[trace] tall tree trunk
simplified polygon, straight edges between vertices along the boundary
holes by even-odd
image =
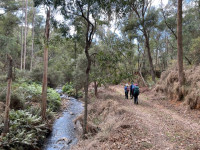
[[[30,71],[32,71],[33,65],[34,51],[34,28],[35,14],[35,9],[33,6],[33,10],[32,23],[32,47],[31,54],[31,58]]]
[[[24,28],[23,30],[23,24],[22,26],[21,29],[22,27],[21,36],[21,56],[20,69],[21,71],[23,68],[23,54],[24,48],[24,44],[23,39],[24,41],[23,36],[23,32]]]
[[[178,39],[177,40],[178,56],[178,74],[179,82],[180,86],[182,86],[184,82],[183,64],[183,56],[182,41],[182,0],[178,0],[178,7],[177,22],[177,35]]]
[[[85,94],[85,98],[84,113],[83,130],[83,137],[85,137],[85,135],[87,132],[87,113],[88,97],[88,92],[89,80],[89,76],[91,65],[91,58],[89,54],[89,49],[91,45],[93,37],[95,30],[96,25],[96,21],[95,20],[95,24],[94,26],[90,20],[89,16],[90,10],[90,1],[89,1],[87,6],[87,10],[86,17],[84,12],[83,10],[83,6],[78,3],[79,7],[81,11],[82,17],[86,22],[86,25],[87,29],[85,35],[85,53],[87,60],[86,77],[84,85]]]
[[[24,1],[26,2],[25,9],[25,26],[24,39],[24,61],[23,68],[25,71],[26,63],[26,58],[27,44],[27,12],[28,4],[28,0]]]
[[[97,81],[94,81],[94,84],[95,96],[98,97],[98,86]]]
[[[88,63],[87,61],[88,65],[87,63],[86,75],[85,88],[85,98],[84,113],[84,121],[83,134],[85,135],[87,132],[87,113],[88,97],[88,93],[89,79],[89,75],[91,64],[91,59],[88,51],[90,46],[90,43],[86,42],[85,52],[87,59]],[[89,29],[88,30],[89,32]]]
[[[24,12],[24,0],[22,0],[23,5],[22,6],[22,24],[21,29],[22,27],[21,34],[21,56],[20,69],[21,71],[23,68],[23,59],[24,45],[24,36],[23,38],[24,30],[23,26],[24,20],[24,16],[23,18]]]
[[[144,29],[145,43],[147,50],[148,57],[149,61],[150,68],[152,79],[154,82],[155,84],[155,75],[153,63],[151,55],[150,47],[149,40],[149,36],[147,34],[146,30]]]
[[[96,80],[94,80],[94,86],[95,96],[98,97],[98,85]],[[96,66],[96,60],[95,62],[96,57],[94,55],[94,69]]]
[[[76,63],[77,55],[77,43],[76,40],[74,44],[75,56],[75,61]]]
[[[155,70],[159,69],[158,68],[158,48],[156,48],[156,61]]]
[[[43,78],[42,93],[42,110],[41,108],[42,112],[41,112],[42,114],[42,120],[45,121],[46,119],[46,115],[47,99],[47,81],[48,65],[48,44],[49,40],[50,24],[50,7],[48,8],[47,9],[46,21],[45,32],[45,41],[44,56],[44,63]]]
[[[87,30],[85,36],[85,53],[87,60],[86,76],[85,85],[84,90],[85,88],[85,98],[84,113],[84,117],[83,132],[84,138],[87,131],[87,114],[88,98],[88,94],[89,80],[89,76],[91,64],[91,58],[89,54],[89,49],[91,45],[92,40],[92,36],[91,35],[93,34],[94,30],[93,25],[92,27],[91,23],[89,19],[90,5],[91,4],[88,4],[87,15],[88,16],[84,17],[87,22]],[[92,29],[92,31],[90,31],[90,26]],[[84,16],[84,15],[82,11],[82,16]]]
[[[7,135],[5,134],[8,133],[9,129],[9,116],[10,102],[11,92],[12,76],[12,65],[13,67],[12,61],[12,57],[9,55],[7,55],[9,63],[8,70],[8,74],[7,81],[8,79],[7,88],[6,103],[5,112],[4,123],[3,136]]]
[[[140,68],[140,52],[139,41],[138,43],[138,72]]]

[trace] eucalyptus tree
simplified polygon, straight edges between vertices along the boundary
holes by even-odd
[[[184,80],[183,65],[183,55],[182,40],[182,0],[178,0],[178,6],[177,21],[177,39],[178,55],[178,77],[180,86],[182,86],[184,84]]]
[[[128,14],[129,22],[128,20],[125,24],[125,31],[131,30],[140,33],[144,36],[145,40],[145,45],[148,56],[148,57],[150,68],[152,79],[155,83],[155,75],[153,62],[151,54],[150,43],[149,44],[150,34],[152,30],[156,25],[157,21],[157,10],[154,9],[156,8],[151,7],[151,0],[134,0],[132,1],[127,2]]]
[[[50,18],[51,6],[53,5],[53,1],[49,0],[49,1],[44,0],[42,1],[38,0],[34,0],[35,4],[35,6],[44,5],[46,6],[46,20],[44,40],[44,62],[43,60],[44,64],[43,76],[42,93],[42,100],[41,113],[43,121],[47,120],[46,119],[46,115],[47,99],[47,82],[48,66],[48,53],[49,43],[50,27]]]
[[[31,60],[30,67],[30,71],[32,71],[33,66],[34,52],[34,38],[35,34],[34,30],[35,26],[34,27],[35,23],[35,9],[33,6],[32,10],[33,8],[32,21],[32,40],[31,53]]]
[[[27,46],[27,27],[28,29],[27,22],[27,17],[28,13],[27,15],[28,11],[28,0],[25,0],[25,10],[24,11],[25,15],[25,19],[24,34],[24,43],[23,41],[24,49],[23,47],[24,52],[23,57],[24,55],[23,66],[24,71],[26,68],[26,60]]]
[[[2,0],[0,3],[0,8],[2,11],[0,15],[0,47],[1,51],[0,56],[0,62],[1,60],[4,65],[7,63],[5,63],[7,59],[7,54],[13,55],[11,54],[13,53],[17,53],[18,49],[17,40],[18,40],[15,34],[16,32],[14,31],[18,30],[18,25],[20,22],[16,12],[20,9],[20,3],[13,0],[8,1],[6,0]]]
[[[84,49],[85,55],[87,59],[87,66],[85,71],[86,75],[85,81],[84,84],[85,95],[84,116],[84,125],[83,130],[84,136],[87,132],[87,114],[88,96],[89,76],[89,75],[91,67],[91,57],[89,53],[89,49],[91,48],[94,35],[96,31],[96,25],[98,24],[102,24],[105,18],[101,15],[106,15],[106,11],[103,10],[110,8],[110,7],[109,3],[106,4],[107,1],[89,0],[76,0],[72,1],[58,0],[56,4],[57,6],[61,6],[60,10],[65,19],[69,18],[73,21],[77,16],[81,17],[84,23],[84,30],[85,36]]]

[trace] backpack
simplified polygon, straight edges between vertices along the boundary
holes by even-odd
[[[127,91],[129,91],[129,86],[127,86]]]
[[[134,95],[139,95],[139,88],[140,87],[136,86],[134,88]]]

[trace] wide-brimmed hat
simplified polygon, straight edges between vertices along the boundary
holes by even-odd
[[[129,86],[127,83],[126,86]]]

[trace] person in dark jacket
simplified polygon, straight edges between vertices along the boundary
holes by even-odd
[[[129,87],[127,83],[124,88],[125,92],[125,99],[128,99]]]
[[[133,93],[134,97],[134,104],[138,104],[138,103],[139,89],[138,84],[135,84],[134,91],[134,95]]]
[[[130,95],[131,99],[133,99],[134,91],[134,87],[135,87],[133,83],[133,81],[130,87]]]

